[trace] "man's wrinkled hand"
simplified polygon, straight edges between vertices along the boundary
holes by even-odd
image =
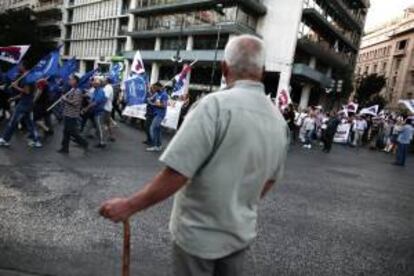
[[[131,210],[130,205],[127,198],[115,198],[107,201],[102,204],[99,211],[100,215],[116,223],[119,222],[127,220],[131,215]]]

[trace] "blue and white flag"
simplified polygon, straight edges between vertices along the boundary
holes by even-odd
[[[146,100],[147,88],[147,82],[145,76],[139,75],[129,79],[124,82],[125,86],[125,97],[127,104],[127,106],[132,106],[137,105],[144,104]]]
[[[30,71],[26,76],[24,79],[25,84],[26,83],[34,83],[38,81],[40,79],[48,77],[57,75],[59,71],[59,57],[60,59],[59,49],[56,49],[50,53],[45,57],[38,62]]]
[[[176,75],[174,79],[175,79],[175,83],[173,89],[172,96],[181,96],[187,93],[189,85],[188,75],[191,71],[192,67],[186,64],[183,68],[180,74]]]
[[[111,67],[109,74],[109,76],[113,84],[117,84],[119,83],[121,79],[121,75],[123,68],[123,64],[120,62],[119,62],[115,64]]]
[[[363,108],[360,112],[359,114],[362,115],[368,115],[377,116],[379,108],[379,105],[375,105],[367,108]]]
[[[59,68],[58,77],[59,77],[66,81],[68,80],[70,75],[77,71],[78,67],[78,64],[75,58],[72,58],[72,59],[65,61],[63,65]]]

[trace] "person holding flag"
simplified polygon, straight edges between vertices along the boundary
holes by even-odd
[[[62,96],[62,100],[64,107],[63,111],[64,121],[63,140],[62,138],[61,149],[57,152],[64,154],[69,154],[69,145],[71,138],[78,144],[84,148],[86,152],[88,148],[88,143],[79,133],[79,128],[78,124],[79,120],[83,96],[81,91],[78,87],[79,79],[76,75],[72,75],[69,79],[69,83],[72,89],[66,94]]]
[[[161,124],[164,119],[166,115],[169,97],[163,86],[159,82],[154,85],[156,91],[154,97],[147,103],[152,106],[154,111],[154,117],[150,129],[152,147],[147,148],[147,151],[152,152],[159,152],[162,150],[161,133]]]
[[[30,140],[28,144],[30,147],[34,147],[38,148],[42,147],[39,135],[34,122],[33,113],[34,97],[35,91],[35,87],[34,83],[27,82],[23,79],[18,80],[20,81],[12,83],[12,88],[20,94],[10,99],[13,100],[20,100],[16,106],[15,111],[12,117],[7,125],[5,130],[0,140],[0,146],[6,147],[10,145],[10,141],[14,132],[17,127],[19,122],[23,119],[29,132],[29,138]],[[21,63],[20,68],[21,77],[26,74],[26,67],[24,63]]]

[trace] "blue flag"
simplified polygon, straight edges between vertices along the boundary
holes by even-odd
[[[86,73],[80,78],[78,86],[81,89],[85,89],[89,88],[89,82],[92,76],[93,77],[98,71],[98,69],[94,69]]]
[[[30,71],[26,76],[24,79],[25,84],[26,83],[34,83],[43,78],[53,76],[58,74],[59,70],[59,59],[60,55],[59,53],[59,49],[57,49],[48,54],[48,55],[39,61]]]
[[[78,65],[78,64],[75,58],[72,58],[72,59],[65,61],[63,65],[59,69],[58,76],[64,80],[66,81],[68,80],[70,75],[77,71]]]
[[[136,75],[136,76],[125,81],[125,90],[127,106],[130,106],[144,104],[146,99],[147,88],[147,84],[145,76],[140,75]]]
[[[19,64],[18,64],[14,66],[6,72],[6,79],[10,82],[11,82],[17,79],[18,76],[20,72],[19,71]]]
[[[113,84],[117,84],[119,83],[121,78],[120,77],[122,70],[123,69],[121,64],[119,63],[115,63],[110,70],[109,75],[110,78]]]

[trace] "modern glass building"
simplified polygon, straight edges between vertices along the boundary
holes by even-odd
[[[332,89],[333,93],[340,92],[340,87],[338,90],[338,83],[343,82],[346,77],[350,75],[354,68],[359,47],[365,24],[365,20],[369,6],[369,0],[303,0],[303,8],[302,19],[299,27],[297,44],[293,69],[293,77],[291,83],[293,100],[298,103],[304,108],[310,105],[318,105],[326,96],[326,88]]]

